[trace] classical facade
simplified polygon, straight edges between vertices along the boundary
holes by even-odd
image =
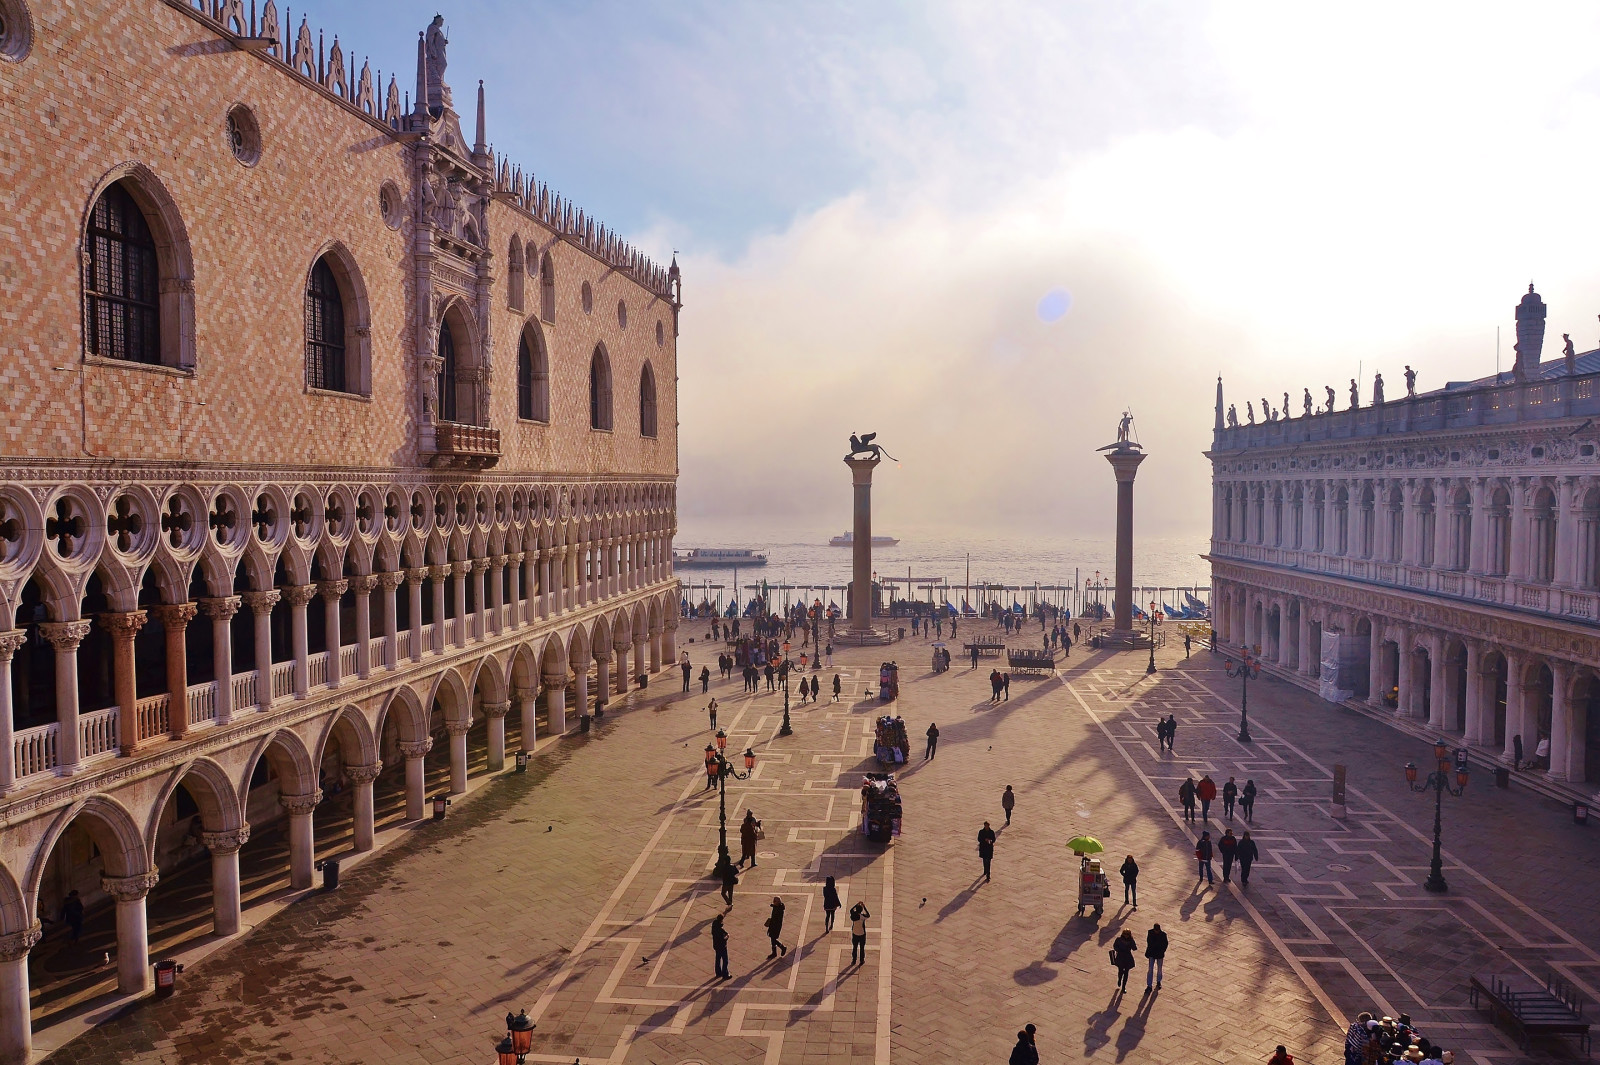
[[[286,22],[274,0],[140,0],[78,4],[0,0],[0,362],[0,600],[13,624],[0,632],[0,948],[0,1062],[26,1061],[30,1039],[29,953],[66,894],[116,909],[115,975],[123,992],[150,986],[144,899],[172,862],[210,860],[216,933],[240,927],[239,852],[270,823],[287,824],[290,883],[311,884],[319,808],[336,792],[350,807],[350,847],[372,847],[375,787],[403,788],[405,817],[423,816],[425,772],[447,763],[449,791],[465,790],[470,742],[499,770],[509,745],[529,752],[673,661],[678,596],[670,565],[675,518],[678,279],[487,147],[484,88],[478,83],[469,137],[449,85],[442,19],[419,36],[414,81],[376,73],[340,41]]]
[[[1331,387],[1324,408],[1306,391],[1298,418],[1263,399],[1263,422],[1240,425],[1234,405],[1225,412],[1219,381],[1213,445],[1213,623],[1222,644],[1258,648],[1265,664],[1332,699],[1362,699],[1378,710],[1415,719],[1494,760],[1544,756],[1535,772],[1588,793],[1600,780],[1600,404],[1600,350],[1541,363],[1545,306],[1531,288],[1517,308],[1518,358],[1510,373],[1430,391],[1384,400],[1380,377],[1367,403],[1338,409]]]

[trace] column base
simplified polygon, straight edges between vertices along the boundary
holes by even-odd
[[[877,646],[890,644],[895,641],[893,633],[886,629],[870,628],[868,629],[846,629],[837,632],[832,642],[838,645],[849,646]]]
[[[1100,649],[1127,650],[1149,650],[1151,642],[1147,632],[1135,629],[1125,630],[1112,629],[1100,634]]]

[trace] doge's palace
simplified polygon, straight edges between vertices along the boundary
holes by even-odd
[[[472,749],[493,769],[589,721],[612,698],[674,663],[678,593],[671,569],[677,463],[676,337],[682,290],[676,264],[663,269],[523,169],[489,151],[483,83],[454,98],[444,20],[436,19],[388,74],[269,0],[0,1],[0,406],[0,598],[14,624],[0,628],[0,956],[0,1062],[25,1061],[30,1044],[29,954],[67,894],[116,910],[115,979],[124,993],[150,986],[145,900],[165,868],[209,860],[214,931],[235,934],[241,923],[240,855],[254,829],[287,824],[289,883],[309,887],[326,803],[345,802],[353,850],[373,847],[375,787],[403,790],[405,818],[422,818],[429,770],[464,792]]]
[[[1541,361],[1546,307],[1531,285],[1516,307],[1517,357],[1512,371],[1417,393],[1412,375],[1385,398],[1381,377],[1315,396],[1263,398],[1261,421],[1250,396],[1244,423],[1219,386],[1212,448],[1214,627],[1224,646],[1256,648],[1267,666],[1333,700],[1354,699],[1475,748],[1481,760],[1513,762],[1520,755],[1530,783],[1553,794],[1587,796],[1600,782],[1600,462],[1600,350],[1577,354],[1569,341],[1560,359]]]

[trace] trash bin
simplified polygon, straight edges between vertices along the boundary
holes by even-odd
[[[446,808],[450,805],[450,801],[445,795],[439,795],[434,798],[433,803],[433,820],[438,821],[445,820]]]
[[[636,676],[636,686],[641,689],[647,688],[649,679],[647,674],[641,673]]]
[[[1495,785],[1500,788],[1505,789],[1509,787],[1510,772],[1508,767],[1495,767]]]
[[[315,867],[323,872],[323,892],[332,891],[337,888],[339,879],[340,863],[337,859],[329,858],[316,862]]]
[[[580,733],[586,733],[590,732],[592,720],[590,715],[585,714],[580,716]]]
[[[528,753],[524,751],[520,751],[516,753],[515,768],[515,772],[520,773],[525,773],[528,765],[529,757]]]
[[[1589,810],[1588,804],[1581,802],[1574,802],[1573,807],[1573,820],[1575,824],[1587,826]]]
[[[169,960],[154,962],[155,990],[155,998],[166,998],[174,994],[176,975],[182,972],[184,967],[180,964]]]

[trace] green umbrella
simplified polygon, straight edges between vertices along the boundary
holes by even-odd
[[[1104,847],[1099,840],[1091,836],[1078,836],[1068,841],[1067,846],[1076,854],[1090,854],[1104,852]]]

